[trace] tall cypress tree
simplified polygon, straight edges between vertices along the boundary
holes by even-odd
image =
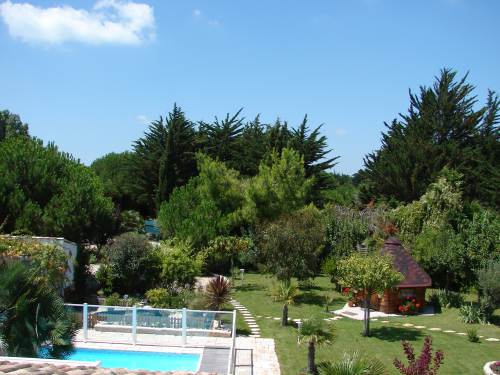
[[[199,126],[199,130],[204,152],[213,158],[221,161],[225,163],[231,168],[238,169],[237,163],[241,150],[241,145],[240,141],[243,130],[243,120],[240,116],[242,109],[239,109],[232,117],[228,113],[224,119],[220,120],[216,117],[213,123],[200,122]]]
[[[312,190],[312,200],[316,203],[321,205],[321,191],[334,187],[333,181],[328,174],[327,171],[335,166],[338,157],[329,158],[328,155],[332,150],[328,149],[326,136],[320,134],[321,125],[312,130],[309,129],[307,115],[305,115],[303,120],[297,128],[292,130],[290,142],[290,146],[299,152],[303,156],[305,172],[307,178],[314,177],[314,184]]]
[[[389,129],[382,135],[382,145],[380,149],[366,156],[364,169],[358,174],[362,181],[362,189],[365,200],[381,197],[408,202],[418,199],[425,191],[428,185],[446,165],[465,175],[465,196],[471,199],[478,199],[487,204],[498,206],[500,197],[496,192],[498,184],[499,157],[498,124],[498,101],[494,93],[490,93],[487,105],[476,110],[477,98],[473,95],[474,87],[466,82],[467,76],[457,81],[455,72],[444,68],[432,87],[421,87],[418,95],[410,93],[410,107],[407,114],[385,126]]]
[[[134,190],[136,196],[141,205],[141,212],[147,216],[154,216],[161,202],[167,198],[175,186],[180,186],[186,183],[190,177],[196,174],[196,163],[194,157],[197,147],[196,137],[193,124],[186,118],[180,107],[175,106],[166,119],[162,118],[152,123],[145,135],[134,143],[134,157],[133,170],[135,183]]]

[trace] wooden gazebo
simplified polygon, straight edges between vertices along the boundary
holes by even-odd
[[[392,290],[386,290],[383,296],[379,300],[379,310],[386,313],[399,313],[398,308],[403,300],[409,297],[414,298],[422,309],[425,304],[425,294],[426,288],[431,287],[432,281],[430,277],[420,266],[403,246],[397,238],[389,237],[385,242],[381,250],[381,254],[391,256],[393,260],[394,268],[404,275],[404,280],[398,284],[396,288]]]

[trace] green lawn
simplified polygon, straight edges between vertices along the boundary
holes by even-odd
[[[472,325],[462,324],[458,319],[458,310],[450,309],[431,317],[418,316],[391,318],[389,324],[371,322],[372,336],[367,338],[361,336],[362,322],[344,318],[334,323],[337,329],[337,338],[334,345],[318,350],[318,360],[338,359],[344,351],[357,351],[376,357],[386,364],[387,368],[391,374],[397,374],[392,364],[394,358],[403,358],[401,340],[405,339],[412,342],[419,352],[425,335],[433,336],[434,347],[444,351],[445,361],[440,374],[481,374],[484,362],[500,359],[500,342],[487,342],[482,339],[480,343],[470,343],[465,336],[446,333],[402,327],[403,322],[463,332]],[[265,275],[255,274],[247,274],[242,285],[240,280],[235,280],[234,298],[246,306],[256,319],[261,329],[263,337],[275,338],[277,353],[283,375],[296,375],[306,366],[306,348],[297,346],[296,328],[290,327],[282,328],[279,321],[265,317],[281,317],[281,304],[272,301],[269,290],[274,280]],[[329,295],[333,297],[332,309],[336,309],[344,305],[346,299],[341,295],[332,291],[332,287],[327,278],[320,277],[315,280],[313,287],[300,292],[295,305],[290,306],[289,311],[290,318],[307,318],[312,316],[331,317],[331,314],[325,312],[324,296]],[[500,338],[500,327],[493,325],[477,326],[479,335]],[[263,318],[257,318],[258,314]]]

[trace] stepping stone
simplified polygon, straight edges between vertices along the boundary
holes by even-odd
[[[262,318],[263,317],[259,315],[255,316],[258,318]]]
[[[267,316],[266,319],[272,319],[272,317]]]
[[[425,326],[414,326],[414,328],[420,329],[424,329],[427,327]]]
[[[454,333],[457,331],[451,330],[445,330],[442,332],[449,333]]]
[[[480,338],[484,338],[484,336],[480,335],[481,336],[477,336]]]
[[[410,323],[406,323],[402,325],[405,327],[413,327],[414,325]]]
[[[497,342],[500,341],[500,339],[494,338],[489,338],[485,339],[485,341],[493,342]]]
[[[380,322],[385,323],[389,323],[389,321],[387,320],[383,320]]]
[[[281,318],[277,317],[272,318],[275,320],[281,320]]]
[[[301,321],[301,319],[292,319],[292,321],[297,323]]]
[[[260,338],[260,335],[254,334],[256,335],[252,334],[250,335],[249,336],[249,337],[256,338]]]
[[[441,328],[429,328],[430,331],[441,331]]]
[[[463,332],[462,332],[458,332],[457,335],[461,335],[464,336],[468,334]]]
[[[248,326],[253,327],[258,327],[258,325],[254,323],[247,323]]]
[[[378,318],[374,318],[372,319],[370,320],[372,321],[378,321]]]

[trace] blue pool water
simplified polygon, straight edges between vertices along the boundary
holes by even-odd
[[[127,351],[113,350],[95,349],[77,348],[75,352],[67,359],[78,361],[101,361],[101,367],[108,368],[126,368],[132,370],[136,370],[141,369],[155,371],[169,371],[174,370],[197,371],[200,355],[196,354],[163,353],[155,352],[147,352]]]

